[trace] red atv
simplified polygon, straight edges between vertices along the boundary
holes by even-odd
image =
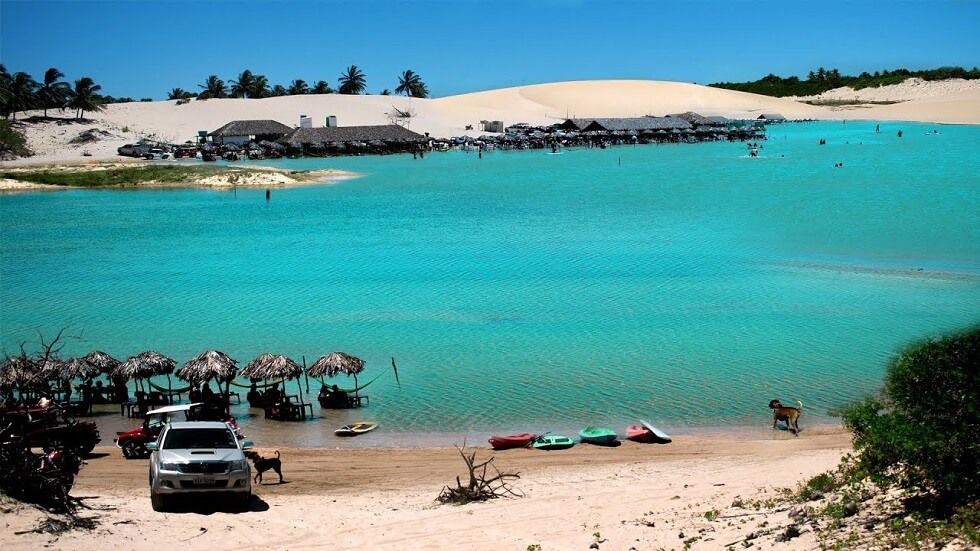
[[[94,422],[81,422],[68,418],[59,407],[16,407],[0,409],[0,420],[9,427],[12,434],[21,435],[29,447],[42,448],[46,451],[71,451],[83,457],[90,453],[100,440],[100,435]]]
[[[150,453],[145,445],[151,442],[155,442],[162,429],[167,423],[185,421],[222,421],[229,425],[240,439],[244,438],[234,418],[226,415],[223,411],[217,412],[210,410],[200,403],[194,403],[161,407],[147,412],[146,416],[142,425],[129,431],[117,432],[115,443],[122,451],[125,458],[134,459],[149,457]]]

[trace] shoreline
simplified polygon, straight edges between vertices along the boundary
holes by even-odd
[[[103,160],[84,163],[58,162],[39,162],[35,164],[9,167],[0,166],[0,192],[22,192],[76,189],[170,189],[192,188],[209,189],[258,188],[281,188],[317,185],[332,185],[344,180],[357,178],[364,175],[358,173],[334,169],[296,171],[261,165],[215,165],[175,161]],[[126,183],[110,183],[52,184],[29,181],[41,177],[75,176],[91,173],[107,173],[129,170],[163,173],[161,177]],[[179,179],[167,181],[165,171],[176,171]],[[17,175],[23,175],[24,179],[18,179]]]
[[[625,443],[618,449],[579,445],[569,450],[548,452],[522,449],[491,453],[499,470],[521,474],[512,486],[524,496],[458,506],[436,504],[435,499],[441,488],[466,472],[456,449],[374,450],[280,449],[285,484],[279,484],[274,471],[266,471],[263,483],[253,485],[253,500],[245,513],[227,511],[218,503],[196,500],[170,513],[152,513],[146,485],[147,460],[122,460],[118,449],[101,447],[97,451],[108,455],[90,458],[79,475],[73,494],[86,497],[82,516],[95,516],[100,524],[91,531],[75,530],[59,536],[18,532],[32,529],[46,515],[31,507],[5,504],[4,529],[0,537],[5,549],[34,549],[44,544],[57,549],[94,550],[103,546],[106,537],[138,541],[179,541],[188,550],[295,548],[330,546],[347,549],[523,549],[537,545],[542,549],[587,549],[593,541],[601,541],[601,549],[720,548],[763,526],[790,522],[785,507],[757,505],[782,494],[779,488],[793,488],[810,476],[835,468],[842,456],[850,450],[850,436],[841,431],[805,431],[798,439],[788,435],[774,440],[744,440],[730,437],[680,438],[667,445]],[[809,530],[794,540],[794,549],[819,549],[816,535]],[[477,459],[490,458],[489,450],[477,450]],[[257,448],[262,455],[269,456],[274,450]]]

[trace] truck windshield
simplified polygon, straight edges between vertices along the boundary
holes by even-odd
[[[163,445],[163,449],[230,449],[237,448],[237,443],[231,431],[227,429],[204,429],[195,428],[191,429],[172,429],[167,434],[166,440]]]

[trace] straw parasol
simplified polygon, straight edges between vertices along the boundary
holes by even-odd
[[[278,355],[267,353],[263,353],[248,363],[244,369],[240,372],[241,376],[250,378],[273,379],[284,379],[299,378],[303,373],[303,369],[298,363],[284,355]],[[300,400],[302,403],[302,385],[298,385],[300,392]]]
[[[115,368],[112,372],[112,376],[124,379],[135,379],[142,389],[141,380],[150,378],[155,375],[167,375],[169,380],[169,376],[173,371],[176,365],[176,361],[155,351],[148,350],[129,358]]]
[[[0,369],[0,388],[11,393],[16,388],[19,392],[22,399],[29,388],[37,381],[38,371],[37,364],[24,355],[15,357],[6,357]]]
[[[177,373],[177,377],[194,384],[206,382],[212,378],[219,382],[230,382],[237,372],[237,361],[220,351],[214,350],[208,350],[187,362],[183,366]]]
[[[347,354],[343,352],[333,352],[319,358],[311,365],[307,371],[308,376],[319,377],[325,376],[332,377],[340,373],[354,377],[355,387],[355,394],[357,391],[357,375],[363,371],[364,367],[364,361],[356,357]]]
[[[230,385],[237,372],[237,361],[221,351],[213,350],[206,350],[185,364],[177,373],[177,377],[189,382],[193,385],[206,383],[211,379],[217,381],[220,393],[220,383],[225,382],[225,408],[227,413],[230,406],[226,398],[230,393]]]
[[[97,376],[102,372],[99,368],[88,362],[83,358],[74,357],[63,362],[56,360],[49,360],[46,365],[42,367],[41,374],[47,378],[55,378],[65,381],[70,381],[76,378],[89,379]]]
[[[118,360],[106,353],[98,350],[91,352],[82,358],[86,362],[91,365],[94,366],[103,373],[110,374],[121,364]]]

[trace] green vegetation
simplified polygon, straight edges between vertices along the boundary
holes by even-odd
[[[405,70],[399,77],[399,84],[395,89],[395,94],[403,94],[407,96],[419,98],[427,98],[429,92],[427,87],[423,81],[420,75],[411,70]]]
[[[904,351],[887,369],[883,397],[865,399],[843,410],[844,425],[854,432],[857,469],[879,485],[892,485],[931,496],[940,504],[958,506],[980,500],[980,359],[980,326],[960,334],[922,343]]]
[[[50,185],[76,187],[128,186],[154,182],[177,183],[192,183],[201,178],[218,174],[232,169],[208,166],[158,166],[152,165],[77,171],[55,171],[47,170],[25,171],[10,171],[0,173],[0,178]],[[243,171],[243,169],[233,169],[237,171]]]
[[[13,127],[9,121],[4,120],[0,120],[0,158],[7,156],[11,154],[18,157],[27,157],[33,155],[33,152],[27,147],[25,135],[18,129]]]
[[[56,68],[50,68],[44,73],[43,83],[38,83],[28,73],[18,72],[11,75],[4,66],[0,63],[0,113],[6,119],[16,120],[17,113],[31,109],[43,109],[46,117],[48,109],[56,109],[72,108],[76,109],[76,117],[81,118],[85,111],[94,111],[101,110],[104,103],[108,102],[106,98],[98,94],[101,88],[88,76],[75,81],[75,87],[71,88],[67,83],[60,80],[65,75]]]
[[[864,72],[857,76],[841,75],[837,69],[826,70],[822,67],[815,71],[810,71],[805,81],[795,76],[784,78],[770,74],[756,81],[739,83],[727,82],[709,84],[709,86],[778,97],[816,95],[831,89],[847,86],[857,89],[902,83],[908,78],[917,77],[926,80],[940,80],[952,78],[973,79],[980,79],[980,69],[974,67],[971,71],[958,67],[943,67],[936,69],[920,71],[912,71],[904,69],[877,71],[873,74]]]
[[[340,94],[347,94],[354,95],[363,93],[366,88],[366,75],[355,65],[350,65],[340,77],[338,81]]]

